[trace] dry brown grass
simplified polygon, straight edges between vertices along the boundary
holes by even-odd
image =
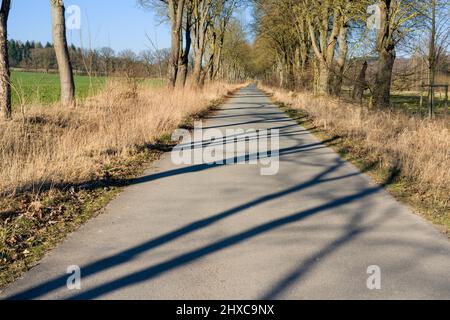
[[[263,88],[273,94],[275,100],[282,102],[292,108],[305,110],[315,125],[336,136],[348,138],[363,148],[365,153],[375,160],[380,167],[390,170],[398,170],[401,180],[408,182],[408,188],[418,194],[425,195],[440,203],[443,207],[448,209],[450,202],[450,121],[448,117],[441,119],[429,120],[411,116],[401,113],[394,113],[377,110],[366,110],[357,105],[340,101],[326,97],[318,97],[308,93],[295,93],[277,89]],[[446,222],[450,217],[450,212],[447,212]]]
[[[158,158],[161,152],[158,148],[151,148],[153,144],[164,146],[169,142],[166,137],[180,125],[189,125],[192,120],[202,116],[211,106],[216,105],[226,94],[240,86],[223,83],[208,84],[201,90],[188,89],[182,90],[171,90],[163,88],[136,87],[134,82],[127,83],[109,82],[103,92],[81,103],[74,109],[68,109],[57,106],[27,106],[14,114],[13,121],[0,123],[0,288],[15,279],[39,261],[45,253],[59,243],[64,237],[100,211],[131,179],[142,172],[148,163]]]
[[[111,158],[132,153],[138,148],[155,142],[157,138],[172,131],[188,116],[204,110],[212,100],[220,98],[232,89],[231,85],[221,83],[209,84],[202,90],[187,89],[183,90],[170,90],[166,88],[154,88],[142,87],[135,91],[123,84],[110,82],[102,93],[85,101],[74,109],[67,109],[56,106],[34,106],[27,108],[24,114],[16,113],[13,121],[0,123],[0,193],[10,195],[22,190],[31,190],[36,193],[44,186],[59,184],[76,183],[95,178],[98,169],[108,163]]]

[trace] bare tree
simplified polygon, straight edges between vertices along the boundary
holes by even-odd
[[[169,15],[171,24],[171,51],[169,69],[169,84],[171,87],[175,87],[177,79],[178,73],[178,66],[181,53],[181,49],[182,37],[183,34],[182,29],[183,16],[185,5],[185,0],[168,0],[167,2]]]
[[[104,47],[100,49],[99,54],[101,58],[103,66],[103,71],[104,75],[108,76],[112,73],[113,69],[113,60],[115,56],[115,54],[114,50],[108,47]]]
[[[149,9],[155,9],[161,16],[169,18],[171,27],[171,51],[168,70],[169,87],[176,87],[180,59],[182,54],[183,32],[183,19],[187,0],[137,0],[137,2],[141,7]]]
[[[266,0],[257,2],[255,7],[256,11],[257,30],[257,37],[271,47],[274,53],[273,62],[273,67],[278,75],[278,82],[281,87],[293,88],[295,84],[294,73],[294,66],[296,59],[296,54],[300,37],[298,35],[299,29],[293,28],[292,25],[296,25],[296,21],[291,21],[297,13],[302,12],[302,8],[295,12],[291,2],[284,2],[276,0]]]
[[[54,47],[57,59],[60,77],[61,89],[61,103],[64,105],[70,105],[74,103],[75,99],[75,89],[72,66],[70,59],[66,36],[65,13],[65,8],[62,0],[50,0],[52,11],[52,26]]]
[[[338,39],[338,45],[339,47],[338,52],[338,56],[335,62],[335,65],[333,69],[333,73],[331,77],[330,89],[330,93],[336,96],[339,96],[341,92],[342,86],[344,69],[347,57],[348,48],[347,41],[348,26],[348,22],[345,15],[340,15],[340,25]]]
[[[436,8],[436,0],[431,0],[431,34],[430,39],[429,60],[429,77],[430,85],[434,85],[435,81],[436,63]]]
[[[333,6],[331,1],[323,1],[315,5],[312,0],[307,0],[304,2],[305,6],[305,10],[309,10],[309,14],[306,15],[306,19],[308,26],[309,34],[311,39],[313,51],[318,62],[319,73],[318,76],[318,91],[323,94],[327,94],[331,92],[330,88],[331,74],[334,61],[335,50],[341,27],[341,12],[337,6]]]
[[[245,33],[243,27],[238,19],[231,19],[226,30],[226,34],[224,37],[224,42],[222,50],[221,66],[222,77],[232,82],[236,82],[244,80],[250,75],[250,67],[252,56],[251,47],[247,42]]]
[[[448,31],[448,27],[450,23],[450,5],[447,0],[429,0],[426,14],[425,27],[418,30],[416,30],[417,36],[412,43],[411,51],[420,57],[425,58],[422,61],[427,63],[428,73],[428,77],[427,81],[430,84],[434,83],[439,64],[443,62],[450,47],[450,34]],[[422,72],[421,81],[426,82],[423,78],[424,72]]]
[[[167,69],[169,63],[171,52],[170,54],[170,49],[159,49],[158,44],[152,40],[150,36],[146,35],[147,39],[150,44],[149,50],[143,51],[143,58],[148,64],[153,65],[157,67],[157,73],[159,78],[163,80],[164,74],[168,74]]]
[[[413,27],[417,29],[417,25],[414,25],[416,18],[421,15],[424,5],[424,1],[418,0],[384,0],[379,2],[380,18],[380,28],[377,33],[376,48],[379,56],[377,70],[373,87],[373,103],[375,107],[385,108],[390,106],[390,94],[393,68],[396,57],[396,46],[401,41],[410,33]]]
[[[10,75],[8,55],[7,30],[7,23],[11,4],[11,0],[2,0],[0,11],[0,109],[1,117],[5,119],[11,119],[11,92]]]
[[[207,50],[209,54],[202,80],[208,75],[210,80],[215,80],[221,66],[223,46],[224,44],[226,32],[234,11],[239,4],[239,0],[221,0],[216,3],[213,15],[210,29],[208,35],[208,46]]]
[[[189,58],[192,42],[191,34],[192,22],[192,18],[194,6],[194,0],[188,0],[186,4],[185,17],[184,21],[184,49],[181,50],[179,57],[178,70],[178,74],[176,82],[176,87],[184,87],[186,83],[188,71]],[[180,40],[180,46],[183,46],[183,38],[181,35]]]
[[[194,22],[193,23],[193,36],[194,38],[193,43],[194,59],[193,76],[193,80],[196,85],[200,85],[203,68],[203,59],[206,48],[208,28],[210,27],[211,21],[211,9],[213,5],[214,0],[191,0],[194,2],[193,15]]]
[[[164,18],[169,18],[171,26],[171,52],[168,76],[170,86],[175,87],[183,87],[186,82],[188,71],[189,59],[192,48],[193,54],[193,64],[192,77],[194,85],[201,86],[204,80],[207,75],[215,76],[220,59],[223,42],[223,34],[230,19],[232,11],[239,0],[137,0],[139,5],[145,8],[154,8]],[[208,60],[205,63],[205,54],[210,48]],[[219,27],[218,21],[223,24]]]

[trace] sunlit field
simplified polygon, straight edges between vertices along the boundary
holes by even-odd
[[[60,90],[59,75],[51,73],[30,72],[20,71],[12,71],[12,102],[14,107],[31,104],[51,104],[60,100]],[[98,76],[94,77],[75,75],[76,99],[84,99],[96,94],[105,87],[107,77]],[[146,85],[153,87],[160,87],[165,83],[160,79],[146,79],[141,81]]]

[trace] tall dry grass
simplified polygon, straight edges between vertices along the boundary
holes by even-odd
[[[393,113],[388,111],[372,110],[363,109],[358,105],[325,97],[317,97],[310,93],[295,93],[277,89],[263,88],[273,94],[275,99],[295,109],[302,109],[308,114],[315,125],[337,136],[349,138],[355,141],[383,167],[387,169],[398,169],[402,177],[406,179],[417,192],[427,194],[446,203],[447,207],[450,203],[450,117],[432,120],[424,119],[400,113]]]
[[[95,178],[95,173],[114,157],[128,155],[144,145],[153,143],[162,135],[171,133],[184,119],[205,109],[214,100],[226,95],[229,90],[233,89],[232,85],[221,83],[208,84],[201,90],[188,89],[182,90],[171,90],[167,88],[155,88],[141,87],[137,89],[115,82],[109,82],[103,92],[83,102],[76,109],[68,109],[57,106],[49,106],[37,105],[24,108],[24,113],[16,112],[13,121],[0,123],[0,191],[3,195],[14,193],[22,189],[39,191],[42,186],[49,185],[81,182]]]

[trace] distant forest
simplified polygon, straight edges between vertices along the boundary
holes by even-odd
[[[169,50],[165,49],[152,51],[152,50],[143,51],[139,55],[130,50],[127,50],[117,53],[109,47],[93,50],[77,47],[72,44],[69,48],[72,66],[76,74],[96,76],[109,76],[120,75],[140,77],[154,77],[161,78],[166,75],[169,56]],[[32,41],[28,41],[24,42],[15,40],[8,40],[8,47],[10,67],[24,69],[30,71],[37,71],[50,73],[57,72],[57,64],[55,52],[52,44],[48,42],[44,44],[40,42]]]

